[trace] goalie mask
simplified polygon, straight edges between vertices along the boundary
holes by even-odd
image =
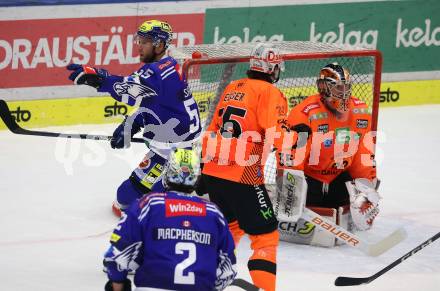
[[[154,46],[158,46],[161,40],[165,44],[165,48],[169,46],[173,38],[173,34],[171,26],[167,22],[156,20],[149,20],[142,23],[139,27],[136,34],[135,38],[135,42],[139,43],[144,39],[151,39]]]
[[[191,193],[196,187],[199,179],[200,173],[200,160],[198,156],[195,151],[187,149],[175,149],[171,154],[165,168],[162,180],[164,187],[168,190],[173,190],[187,193]]]
[[[317,81],[317,87],[319,92],[324,99],[326,104],[332,109],[340,113],[345,113],[348,109],[349,99],[351,95],[351,81],[349,71],[336,63],[332,63],[327,65],[320,70],[319,77]]]
[[[271,83],[276,83],[279,79],[280,75],[280,71],[284,71],[284,62],[281,56],[278,48],[271,44],[265,43],[258,43],[253,49],[251,53],[250,60],[250,70],[259,72],[271,75],[273,75],[272,80],[274,81]]]

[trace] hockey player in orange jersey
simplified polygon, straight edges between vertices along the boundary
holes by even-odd
[[[379,196],[376,191],[377,183],[374,156],[374,134],[371,130],[371,111],[365,103],[351,95],[351,83],[349,71],[336,63],[326,65],[320,71],[317,86],[319,94],[310,96],[290,111],[287,123],[291,129],[303,134],[303,138],[299,137],[292,155],[280,155],[280,162],[287,165],[293,165],[295,169],[303,170],[305,175],[308,187],[306,205],[318,207],[335,208],[346,205],[350,205],[351,214],[356,227],[361,230],[370,228],[377,213]]]
[[[269,44],[258,43],[253,49],[250,61],[250,68],[247,73],[248,78],[233,81],[226,87],[216,108],[213,119],[204,137],[203,152],[204,163],[203,174],[203,182],[205,190],[209,193],[210,200],[216,203],[220,208],[228,221],[236,245],[245,233],[250,237],[253,254],[248,262],[248,268],[255,285],[266,290],[275,290],[276,274],[276,255],[279,236],[277,228],[277,221],[264,183],[263,170],[265,155],[270,149],[271,142],[267,142],[267,130],[277,130],[287,117],[287,100],[280,90],[276,88],[273,84],[278,81],[280,73],[284,68],[284,64],[277,48]]]

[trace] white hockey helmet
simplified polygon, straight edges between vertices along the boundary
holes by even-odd
[[[252,50],[250,57],[250,70],[264,73],[268,74],[272,74],[277,66],[282,71],[284,71],[284,62],[280,54],[280,50],[272,44],[268,43],[257,43]]]

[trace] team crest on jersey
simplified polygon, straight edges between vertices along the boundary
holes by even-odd
[[[131,270],[135,270],[140,266],[136,263],[135,259],[137,258],[142,242],[139,241],[132,244],[127,247],[121,251],[120,252],[115,249],[114,250],[114,255],[112,259],[117,262],[118,271]]]
[[[166,210],[166,217],[183,216],[206,216],[206,206],[204,203],[200,203],[192,201],[179,199],[167,199],[165,204]]]
[[[310,103],[312,104],[308,104],[302,111],[303,113],[307,115],[310,111],[310,110],[315,109],[320,107],[319,103]]]
[[[359,128],[364,129],[368,127],[368,120],[364,119],[357,119],[356,122],[356,127]]]
[[[113,88],[117,94],[123,98],[127,98],[136,100],[140,98],[157,96],[157,93],[152,89],[147,86],[134,82],[129,81],[127,82],[121,82],[123,83],[116,82],[113,86]]]

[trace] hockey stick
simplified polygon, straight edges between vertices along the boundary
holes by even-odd
[[[247,281],[243,279],[239,278],[238,279],[234,279],[234,280],[231,284],[232,286],[236,286],[248,291],[256,291],[260,290],[258,287]]]
[[[390,270],[404,261],[439,238],[440,236],[440,232],[435,235],[426,241],[416,247],[398,259],[381,270],[373,275],[368,277],[359,278],[353,277],[337,277],[334,284],[337,286],[352,286],[356,285],[367,284],[371,282]]]
[[[344,242],[350,246],[358,249],[366,254],[370,256],[378,256],[385,252],[399,243],[406,238],[407,235],[405,230],[401,227],[388,236],[376,243],[371,244],[353,234],[342,227],[332,222],[316,213],[308,208],[304,208],[302,215],[302,218],[321,228],[338,239]]]
[[[85,134],[70,134],[53,132],[28,130],[23,128],[18,125],[11,113],[6,102],[0,99],[0,116],[3,121],[7,127],[12,133],[17,134],[23,135],[42,136],[51,137],[70,138],[85,139],[98,140],[111,141],[112,136],[99,135]],[[132,138],[130,142],[141,143],[145,143],[145,140],[141,138]]]

